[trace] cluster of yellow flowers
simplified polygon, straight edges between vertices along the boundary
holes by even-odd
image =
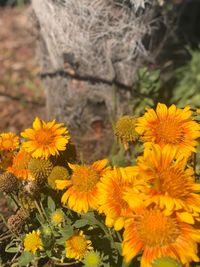
[[[109,227],[113,227],[117,231],[123,230],[122,255],[126,262],[130,262],[137,254],[142,253],[141,262],[141,267],[152,267],[154,263],[161,258],[169,257],[172,262],[179,262],[184,266],[188,266],[191,261],[199,262],[197,246],[200,241],[200,184],[196,182],[194,168],[190,163],[191,159],[196,152],[197,140],[200,136],[200,124],[193,120],[191,108],[187,107],[180,109],[173,105],[168,108],[164,104],[158,103],[156,110],[148,108],[143,117],[135,119],[126,116],[122,123],[126,132],[128,132],[128,139],[124,138],[123,127],[117,126],[117,136],[127,148],[129,142],[133,142],[138,138],[143,142],[144,152],[138,158],[135,166],[120,167],[108,166],[108,160],[104,159],[96,161],[90,165],[66,163],[71,175],[60,177],[51,178],[49,184],[54,190],[65,190],[61,199],[63,206],[81,214],[86,213],[91,209],[105,217],[105,224]],[[20,150],[10,157],[10,153],[19,147],[19,138],[11,133],[4,133],[0,135],[0,151],[7,154],[6,161],[2,160],[2,166],[19,178],[23,182],[35,178],[29,167],[31,159],[47,160],[51,157],[57,156],[60,152],[68,149],[69,137],[67,128],[62,124],[58,124],[54,121],[47,123],[37,117],[33,124],[33,129],[27,129],[20,135],[25,139],[20,145]],[[98,259],[91,245],[91,241],[86,239],[82,231],[79,231],[66,241],[66,258],[82,259],[85,255]],[[39,229],[26,235],[24,242],[25,250],[35,252],[43,247]],[[52,220],[55,224],[63,220],[62,212],[52,215]],[[126,122],[131,126],[127,127]]]

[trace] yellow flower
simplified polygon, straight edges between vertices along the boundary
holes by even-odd
[[[99,267],[101,263],[101,257],[99,252],[95,251],[88,251],[85,256],[84,259],[84,261],[83,262],[85,267]]]
[[[192,261],[198,262],[199,259],[197,255],[197,244],[200,240],[200,231],[196,229],[190,225],[182,221],[176,217],[176,214],[172,214],[168,216],[164,214],[164,212],[158,208],[154,207],[155,208],[146,208],[140,210],[135,214],[133,218],[129,219],[125,224],[124,239],[122,243],[122,255],[125,257],[125,261],[128,262],[132,259],[139,253],[143,252],[141,260],[141,267],[152,267],[152,262],[157,258],[166,256],[179,260],[182,264],[186,264]]]
[[[134,204],[136,209],[142,205],[142,200],[139,195],[142,184],[135,180],[131,182],[126,172],[126,168],[122,169],[116,169],[107,171],[105,175],[101,179],[100,183],[98,185],[98,197],[100,206],[98,211],[105,213],[106,217],[106,225],[110,227],[114,226],[115,230],[120,230],[123,228],[125,219],[132,217],[133,213],[127,201],[123,198],[127,191],[133,188],[131,196],[134,197]]]
[[[62,211],[63,210],[56,210],[56,211],[52,213],[51,218],[51,222],[55,225],[57,225],[64,221],[64,215]]]
[[[21,149],[18,153],[13,159],[13,161],[12,166],[8,167],[7,170],[12,173],[17,177],[20,179],[24,180],[28,179],[29,174],[28,165],[31,157],[29,153],[28,153],[23,149]]]
[[[42,250],[43,248],[42,239],[41,241],[40,234],[41,234],[39,230],[35,231],[34,230],[30,233],[26,234],[26,236],[24,240],[24,250],[27,251],[31,252],[35,254],[37,250]]]
[[[70,168],[74,171],[72,175],[71,180],[57,180],[55,181],[57,189],[62,190],[69,187],[69,189],[63,194],[62,199],[62,203],[65,204],[67,203],[70,209],[80,213],[82,212],[86,213],[89,209],[89,208],[96,209],[98,208],[97,185],[103,173],[108,169],[104,167],[106,167],[107,163],[107,159],[103,159],[105,160],[100,160],[95,162],[91,165],[83,165],[69,164]]]
[[[138,158],[138,175],[147,180],[150,184],[151,188],[148,194],[148,203],[157,203],[161,208],[165,208],[167,211],[169,213],[175,210],[183,209],[187,211],[193,212],[200,212],[200,196],[197,191],[200,191],[200,184],[195,183],[193,175],[194,174],[192,169],[187,167],[187,163],[186,159],[178,155],[175,149],[173,151],[167,144],[163,149],[158,145],[152,145],[152,147],[145,150],[144,156]]]
[[[155,112],[153,109],[148,109],[144,116],[138,119],[136,130],[142,137],[145,142],[150,142],[158,144],[162,147],[167,144],[171,146],[171,148],[178,148],[181,155],[189,156],[192,152],[196,152],[195,146],[199,143],[194,140],[200,137],[200,125],[191,119],[192,112],[188,106],[183,109],[179,109],[175,105],[171,105],[168,109],[165,104],[158,103],[156,110]]]
[[[67,240],[66,241],[66,257],[69,258],[73,258],[77,260],[81,260],[85,255],[88,251],[93,249],[91,245],[91,241],[90,240],[86,240],[85,235],[84,237],[83,231],[78,232],[80,233],[75,234]]]
[[[137,120],[138,119],[132,116],[123,116],[116,122],[115,129],[115,134],[123,144],[126,149],[128,148],[128,143],[130,142],[134,142],[137,140],[138,136],[138,134],[135,130]]]
[[[0,134],[0,151],[11,151],[15,150],[18,146],[19,144],[19,140],[18,135],[17,137],[14,133],[8,132],[9,133],[4,133]]]
[[[68,135],[68,129],[64,127],[64,123],[58,124],[56,124],[55,120],[46,123],[45,121],[41,120],[37,117],[33,123],[33,129],[30,128],[21,133],[21,136],[29,140],[23,143],[23,147],[27,150],[27,152],[31,153],[33,158],[44,158],[46,159],[52,155],[55,156],[55,155],[59,155],[59,151],[64,151],[66,148],[67,143],[68,143],[70,138]]]

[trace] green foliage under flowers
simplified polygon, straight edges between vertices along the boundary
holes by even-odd
[[[200,107],[200,51],[190,51],[191,55],[191,60],[185,65],[179,68],[175,71],[175,75],[176,81],[175,85],[173,89],[173,93],[172,97],[170,101],[172,103],[178,104],[180,106],[184,106],[189,105],[195,108],[196,108]]]

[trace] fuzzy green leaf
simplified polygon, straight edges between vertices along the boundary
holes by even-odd
[[[85,226],[89,224],[89,223],[88,219],[81,219],[79,220],[78,220],[72,225],[76,228],[80,228]]]
[[[19,249],[17,248],[19,247],[9,247],[9,245],[5,248],[5,252],[10,253],[17,253]]]
[[[22,267],[20,266],[25,266],[31,262],[34,258],[34,257],[33,253],[29,252],[23,252],[19,258],[18,261],[19,266]]]
[[[54,212],[56,207],[55,204],[55,203],[51,197],[49,195],[48,200],[48,205],[49,211],[50,209],[53,213]]]

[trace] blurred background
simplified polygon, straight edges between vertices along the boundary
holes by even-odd
[[[155,49],[151,51],[148,33],[144,37],[142,41],[150,52],[137,71],[137,77],[128,97],[128,102],[131,107],[131,112],[137,116],[144,112],[145,107],[155,107],[158,101],[163,102],[169,105],[173,103],[181,107],[188,105],[195,109],[200,107],[200,53],[199,49],[200,35],[200,0],[158,0],[160,6],[154,10],[153,20],[150,27],[159,28],[159,32],[151,40]],[[31,2],[27,0],[0,0],[0,123],[0,132],[12,131],[17,133],[30,126],[35,116],[46,118],[46,99],[43,85],[41,81],[41,70],[39,64],[39,57],[35,51],[40,38],[39,34],[33,25]],[[49,110],[53,110],[50,118],[55,117],[64,122],[70,127],[75,121],[76,125],[71,128],[74,137],[82,126],[90,125],[86,128],[82,128],[77,140],[89,151],[87,157],[98,148],[105,146],[105,149],[95,156],[97,158],[109,152],[110,148],[107,143],[112,143],[109,125],[115,122],[121,112],[119,106],[124,101],[126,107],[127,105],[125,94],[127,94],[126,88],[118,88],[119,96],[119,103],[114,99],[111,105],[114,109],[105,123],[105,113],[100,114],[88,122],[88,114],[94,114],[98,110],[105,111],[104,104],[92,99],[80,100],[73,105],[79,106],[81,101],[91,106],[85,112],[81,112],[85,117],[81,118],[75,113],[80,110],[75,106],[72,116],[68,116],[70,111],[64,109],[69,103],[64,103],[62,108],[62,93],[58,105]],[[79,98],[87,86],[86,79],[81,81],[80,77],[76,80],[67,72],[68,77],[67,86],[72,88],[72,92]],[[49,82],[44,73],[42,77],[48,88],[53,80],[55,87],[48,89],[54,92],[57,87],[62,89],[66,86],[63,73],[57,73],[64,81],[57,86],[57,76]],[[72,61],[70,72],[76,71],[76,65]],[[73,55],[66,54],[67,61],[73,60]],[[133,1],[117,0],[126,4]],[[58,0],[57,4],[61,5],[66,1]],[[116,84],[113,84],[112,91],[116,90]],[[104,137],[104,143],[97,142]],[[88,142],[94,142],[89,149]],[[92,80],[89,87],[95,85]],[[82,141],[82,133],[86,133]],[[56,98],[52,94],[51,99]],[[61,106],[61,112],[57,107]],[[139,15],[143,16],[142,11]],[[107,87],[106,82],[103,86]],[[156,21],[155,25],[151,25]]]
[[[39,68],[36,58],[35,50],[37,38],[32,29],[30,16],[29,15],[30,2],[22,0],[15,1],[13,0],[0,0],[0,132],[11,131],[18,133],[33,121],[36,115],[38,116],[44,112],[45,101],[43,89],[38,76]]]

